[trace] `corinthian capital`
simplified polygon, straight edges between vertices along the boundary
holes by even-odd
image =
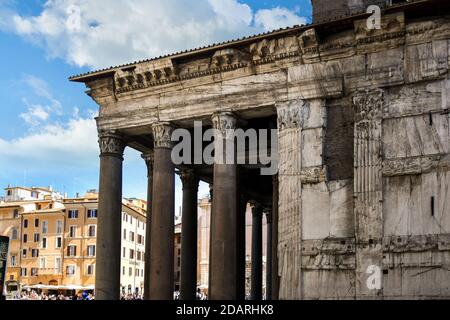
[[[287,129],[302,128],[302,109],[307,105],[306,101],[300,99],[298,100],[291,101],[277,105],[278,123],[278,129],[281,130]]]
[[[212,118],[213,128],[221,133],[222,137],[227,138],[234,135],[234,131],[237,127],[237,120],[236,116],[232,113],[228,112],[221,112],[213,115]]]
[[[180,169],[179,175],[183,185],[183,189],[186,188],[198,188],[199,183],[199,179],[196,175],[194,170],[185,168],[187,169],[182,168],[184,169]]]
[[[151,151],[150,151],[141,155],[142,158],[146,163],[148,170],[149,174],[152,172],[154,164],[154,154],[153,150]]]
[[[124,150],[126,146],[122,136],[114,132],[103,132],[99,134],[99,141],[98,139],[101,155],[110,155],[114,156],[123,157]]]
[[[154,139],[154,144],[155,148],[172,148],[173,146],[171,139],[174,128],[172,127],[170,123],[157,123],[152,126],[153,135]]]

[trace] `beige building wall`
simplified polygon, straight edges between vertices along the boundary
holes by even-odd
[[[0,234],[10,237],[10,251],[7,269],[6,282],[16,282],[22,286],[43,284],[44,285],[69,286],[83,288],[93,288],[95,283],[95,273],[98,195],[94,192],[90,192],[83,197],[75,199],[53,200],[60,198],[46,194],[42,199],[34,200],[24,200],[20,202],[0,202]],[[124,199],[122,207],[122,223],[121,282],[122,292],[126,294],[137,292],[143,294],[145,250],[146,211],[147,205],[146,201],[137,199]],[[19,196],[25,199],[29,199],[32,195],[27,195],[25,191],[33,192],[36,188],[8,188],[11,199]]]

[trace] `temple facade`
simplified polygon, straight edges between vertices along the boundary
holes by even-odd
[[[349,1],[332,1],[343,5],[343,16],[337,17],[321,11],[329,1],[315,0],[315,22],[215,45],[71,77],[71,81],[86,83],[89,95],[99,104],[100,188],[97,246],[96,295],[98,299],[118,299],[120,292],[120,247],[123,150],[126,146],[141,151],[148,168],[148,195],[152,204],[147,217],[145,291],[148,299],[172,299],[173,295],[175,174],[180,174],[183,184],[183,211],[180,291],[182,300],[195,298],[197,250],[197,192],[200,179],[211,185],[212,208],[210,233],[209,298],[215,300],[244,299],[245,284],[245,209],[250,202],[253,207],[252,298],[261,298],[261,220],[268,215],[268,299],[367,299],[450,298],[450,161],[449,96],[450,8],[448,1],[422,0],[390,4],[381,8],[380,27],[373,29],[367,22],[371,13],[347,11]],[[278,139],[278,174],[271,176],[261,175],[262,165],[215,164],[175,165],[171,159],[173,130],[180,127],[194,132],[194,121],[202,122],[202,131],[214,127],[218,133],[233,129],[276,129]],[[365,6],[380,1],[364,1]]]

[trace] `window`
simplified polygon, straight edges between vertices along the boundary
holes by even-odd
[[[22,252],[22,257],[25,258],[27,257],[27,249],[23,249]]]
[[[31,268],[31,276],[38,276],[38,268]]]
[[[42,234],[47,234],[48,232],[48,221],[43,221],[42,224]]]
[[[126,249],[127,248],[123,247],[123,258],[127,257],[126,256]]]
[[[94,219],[98,217],[98,210],[96,209],[89,209],[87,212],[87,218],[90,219]]]
[[[95,245],[89,245],[88,248],[88,256],[91,257],[95,257],[95,252],[96,248]]]
[[[46,269],[46,258],[42,257],[41,259],[40,257],[40,262],[39,266],[40,264],[40,269]]]
[[[70,265],[68,266],[67,266],[66,270],[66,274],[69,276],[74,276],[76,272],[76,267],[74,265]]]
[[[133,222],[133,218],[134,217],[130,216],[130,223],[132,226]]]
[[[68,247],[67,252],[67,256],[71,257],[75,257],[76,255],[77,247],[75,245],[71,245],[69,246]]]
[[[94,266],[92,265],[88,265],[87,268],[87,275],[93,275],[94,273]]]
[[[137,239],[138,244],[142,244],[142,237],[143,236],[139,235],[138,234]]]
[[[11,267],[16,267],[17,265],[17,255],[13,254],[15,255],[11,255],[10,259],[10,263]]]
[[[49,207],[49,209],[53,209],[53,204],[50,204]]]
[[[11,236],[11,240],[17,240],[18,238],[18,232],[17,228],[13,228],[11,234],[12,232]]]
[[[127,231],[128,230],[124,229],[123,238],[125,241],[127,237],[126,238]]]
[[[96,235],[96,227],[95,225],[91,225],[90,227],[89,225],[88,233],[88,237],[95,237]]]
[[[24,234],[23,237],[23,243],[27,243],[28,239],[28,235],[26,234]]]
[[[132,269],[133,268],[129,267],[129,275],[131,278],[132,274]]]
[[[23,226],[24,228],[28,228],[28,221],[26,218],[23,222]]]
[[[37,229],[39,226],[39,219],[35,219],[35,223],[34,224]]]
[[[43,237],[45,238],[42,238],[41,248],[43,249],[47,249],[47,238]]]
[[[62,234],[63,232],[63,221],[59,221],[61,220],[57,221],[56,228],[56,233],[58,234]]]
[[[75,226],[70,226],[69,229],[69,237],[71,238],[75,238],[77,234],[77,227]]]
[[[32,258],[36,258],[39,257],[39,249],[32,249]]]
[[[37,243],[40,241],[40,237],[39,233],[35,233],[34,236],[34,242]]]
[[[13,217],[14,219],[18,218],[19,214],[19,210],[18,209],[14,209],[13,213]]]
[[[61,272],[61,258],[59,257],[55,257],[55,272],[58,274],[62,273]]]
[[[141,252],[139,251],[137,251],[137,260],[140,261],[141,259]]]
[[[59,249],[62,248],[62,237],[57,237],[56,240],[55,244],[55,248]]]
[[[132,242],[134,242],[135,239],[134,238],[135,235],[133,231],[132,233],[131,230],[129,235],[131,236],[129,238],[131,239],[128,239]]]
[[[77,219],[78,217],[78,210],[69,210],[68,217],[70,219]]]
[[[123,265],[122,272],[122,274],[125,275],[126,271],[126,269]]]
[[[129,259],[130,257],[130,259],[134,259],[134,250],[130,249]]]
[[[37,205],[37,210],[41,210],[42,209],[42,205],[40,204]]]
[[[12,196],[12,190],[7,190],[7,196]]]
[[[21,268],[20,274],[22,277],[26,277],[27,275],[27,268]]]
[[[38,197],[38,193],[35,191],[34,190],[31,194],[31,197],[37,199]]]
[[[140,228],[140,221],[138,219],[137,223],[137,227]]]

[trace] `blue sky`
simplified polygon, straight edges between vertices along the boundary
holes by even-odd
[[[98,109],[96,105],[85,93],[84,85],[70,83],[67,78],[90,70],[190,48],[310,21],[311,8],[308,0],[285,0],[269,1],[247,0],[167,0],[163,2],[154,0],[26,0],[0,0],[0,67],[2,71],[0,82],[0,188],[8,185],[49,186],[72,195],[98,187],[98,154],[94,118]],[[127,149],[124,164],[124,196],[146,198],[146,173],[144,164],[137,153]],[[180,184],[177,179],[177,204],[180,205]],[[206,186],[202,186],[200,193],[205,194],[208,190]]]

